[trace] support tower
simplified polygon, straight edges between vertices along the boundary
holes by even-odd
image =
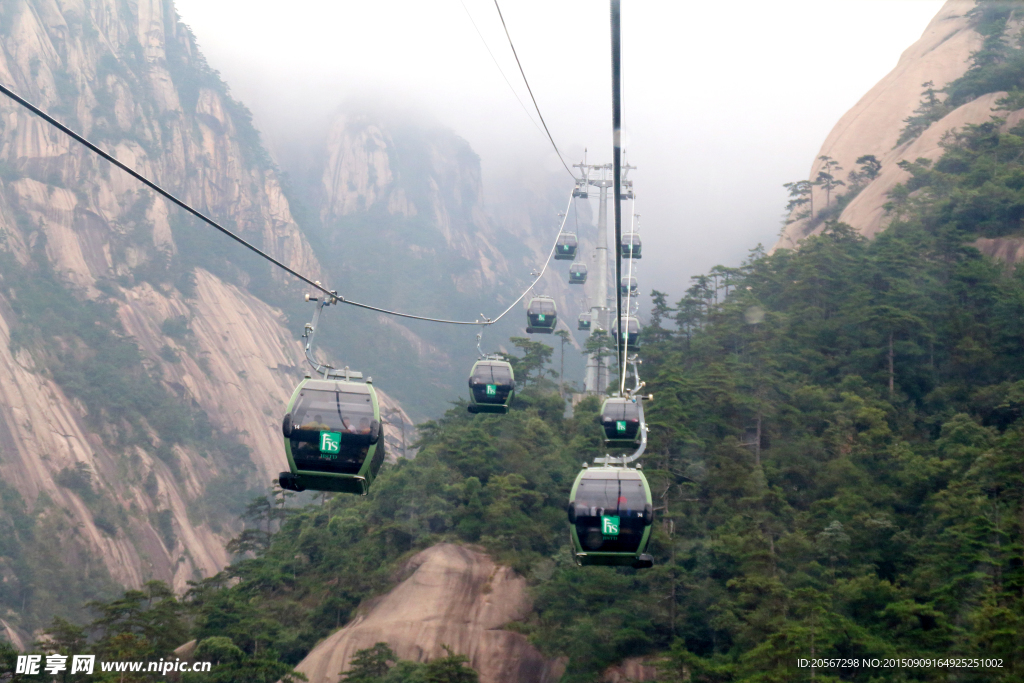
[[[609,272],[614,272],[615,249],[609,250],[608,201],[611,197],[613,184],[611,163],[597,165],[573,164],[582,171],[581,183],[599,188],[598,226],[596,247],[588,265],[589,271],[596,274],[596,278],[586,284],[592,319],[591,336],[599,330],[609,332],[614,322],[614,313],[609,304]],[[583,390],[588,394],[605,394],[611,380],[607,358],[602,360],[594,353],[588,357]],[[628,186],[630,199],[632,195],[632,183],[623,178],[622,185],[624,194]],[[636,167],[625,165],[623,169],[623,176]]]

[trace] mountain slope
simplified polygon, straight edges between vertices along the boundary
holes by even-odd
[[[0,548],[0,600],[8,623],[26,633],[57,614],[78,614],[85,600],[158,578],[184,590],[187,581],[217,573],[229,559],[224,547],[249,496],[264,491],[284,465],[277,423],[304,363],[294,324],[276,306],[301,295],[292,282],[174,208],[6,98],[0,102],[0,397],[1,524],[9,535]],[[245,110],[206,64],[169,2],[13,0],[0,6],[0,80],[114,154],[295,269],[320,278],[321,266],[292,216],[274,169]]]

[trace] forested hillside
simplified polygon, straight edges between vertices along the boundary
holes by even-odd
[[[591,681],[626,656],[651,655],[663,681],[788,681],[809,679],[811,671],[797,668],[798,657],[984,657],[1002,660],[997,670],[817,670],[815,680],[1015,681],[1022,677],[1024,586],[1024,274],[988,259],[964,243],[1020,220],[1014,210],[1024,138],[996,122],[960,131],[937,164],[912,168],[913,182],[893,195],[891,227],[870,243],[835,221],[796,251],[753,252],[746,264],[702,275],[675,305],[655,291],[651,324],[644,332],[644,375],[655,398],[648,412],[652,433],[644,465],[657,501],[652,570],[577,568],[570,563],[564,504],[579,464],[598,454],[597,400],[588,398],[568,419],[550,381],[534,368],[509,416],[470,416],[462,403],[422,429],[419,457],[385,469],[368,497],[329,496],[298,510],[282,497],[253,501],[245,532],[232,544],[239,560],[219,576],[196,583],[181,601],[161,593],[128,595],[131,611],[118,602],[96,606],[95,639],[88,645],[69,637],[69,626],[58,622],[51,647],[114,654],[127,638],[141,652],[160,657],[191,636],[217,662],[215,681],[273,680],[302,659],[315,642],[353,617],[360,602],[394,586],[405,558],[441,540],[479,545],[528,577],[535,601],[531,616],[507,627],[525,634],[548,656],[569,658],[564,681]],[[152,624],[173,618],[175,639]]]

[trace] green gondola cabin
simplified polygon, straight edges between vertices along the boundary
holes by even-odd
[[[573,263],[569,269],[569,284],[578,285],[586,284],[588,275],[588,268],[586,264],[582,263]]]
[[[306,378],[297,387],[290,400],[282,424],[285,448],[290,470],[279,475],[279,483],[282,488],[295,491],[309,490],[342,492],[366,495],[385,458],[384,437],[377,396],[373,385],[367,382],[332,379]]]
[[[605,399],[601,407],[600,420],[604,432],[605,442],[608,447],[629,449],[636,448],[641,442],[641,408],[636,398],[609,397]]]
[[[554,256],[554,260],[574,260],[577,252],[578,246],[577,236],[573,233],[563,233],[557,238]]]
[[[629,233],[622,236],[621,243],[622,254],[623,258],[641,259],[641,252],[642,244],[639,235],[635,233]]]
[[[654,559],[647,553],[653,519],[652,495],[647,481],[641,471],[618,466],[602,466],[583,469],[577,477],[571,490],[568,514],[574,561],[579,565],[631,566],[637,568],[651,568]]]
[[[635,349],[639,348],[639,320],[634,316],[629,316],[625,318],[625,324],[621,326],[624,331],[623,336],[623,340],[629,349]],[[618,337],[620,326],[613,323],[612,332],[613,337]]]
[[[515,395],[515,382],[513,369],[507,361],[492,359],[483,359],[475,362],[468,381],[470,392],[471,403],[468,407],[468,413],[507,413]]]
[[[553,333],[557,324],[557,308],[553,298],[546,296],[538,296],[531,300],[527,310],[528,325],[526,329],[527,333],[532,334],[536,333],[549,334]]]

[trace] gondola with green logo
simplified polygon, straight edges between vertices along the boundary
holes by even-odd
[[[603,565],[651,568],[654,559],[647,553],[653,519],[652,495],[648,482],[641,471],[622,466],[605,465],[596,467],[585,467],[578,475],[571,490],[568,510],[573,556],[577,565]]]
[[[578,249],[578,241],[576,233],[563,233],[559,235],[556,241],[554,256],[554,260],[574,260]]]
[[[470,391],[471,404],[467,407],[469,413],[507,413],[515,395],[515,383],[514,374],[511,364],[506,361],[494,358],[483,358],[474,363],[468,382]]]
[[[569,277],[569,284],[582,285],[587,282],[588,274],[588,268],[586,264],[577,262],[570,265],[568,279]]]
[[[279,475],[279,482],[282,488],[299,491],[304,490],[333,491],[366,494],[383,462],[385,450],[377,396],[372,384],[361,382],[359,373],[348,372],[349,380],[306,378],[296,389],[290,401],[282,425],[290,472]]]
[[[623,330],[623,340],[630,349],[637,349],[639,345],[639,320],[634,316],[623,316],[624,323],[621,327],[617,324],[613,322],[612,331],[613,337],[618,337],[620,328]]]
[[[641,259],[642,249],[642,242],[640,236],[636,233],[627,233],[622,236],[620,244],[623,258],[632,259]]]
[[[618,397],[608,397],[603,403],[600,415],[601,424],[604,431],[605,442],[608,447],[630,449],[636,448],[640,443],[642,436],[642,408],[638,398],[634,396],[626,398]]]
[[[553,333],[557,324],[557,309],[554,299],[548,296],[538,296],[531,299],[527,311],[528,324],[526,330],[530,334],[538,333],[549,334]]]
[[[308,490],[342,492],[366,495],[385,459],[384,433],[378,399],[372,380],[346,368],[339,370],[316,360],[311,351],[315,330],[323,307],[337,302],[331,297],[326,297],[318,306],[312,324],[307,324],[303,336],[307,341],[305,348],[307,358],[317,373],[317,377],[306,376],[293,392],[281,424],[289,470],[279,475],[278,482],[281,488],[294,491]]]

